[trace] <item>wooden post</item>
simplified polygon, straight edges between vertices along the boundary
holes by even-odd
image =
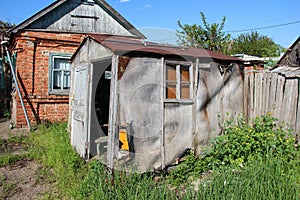
[[[248,73],[244,71],[244,89],[243,93],[244,99],[243,111],[245,115],[246,119],[249,119],[250,116],[249,115],[248,107],[250,103],[249,98],[250,94],[249,93],[249,73]]]
[[[299,134],[300,131],[300,78],[298,78],[297,82],[298,86],[298,90],[297,91],[298,95],[297,102],[296,118],[295,133],[298,134]],[[299,140],[300,139],[299,135],[298,135],[297,139]]]
[[[162,56],[161,61],[161,80],[162,84],[161,85],[161,96],[160,94],[161,102],[162,115],[161,126],[161,141],[160,145],[161,155],[161,166],[163,170],[165,167],[165,149],[164,142],[165,144],[164,137],[164,123],[165,119],[164,110],[164,101],[166,89],[165,80],[166,77],[165,76],[166,72],[165,74],[164,58]]]
[[[249,95],[250,102],[249,100],[250,106],[249,113],[250,121],[249,119],[250,123],[254,118],[255,117],[254,110],[254,104],[255,106],[254,101],[255,103],[254,97],[255,99],[254,92],[255,89],[253,88],[255,87],[254,82],[254,73],[251,73],[249,76],[249,82],[250,86]]]
[[[108,136],[107,157],[107,165],[109,169],[113,172],[114,164],[115,144],[115,142],[117,131],[117,109],[118,101],[117,94],[118,68],[118,64],[119,56],[115,55],[114,55],[112,59],[111,76],[110,96],[109,113],[109,127]]]

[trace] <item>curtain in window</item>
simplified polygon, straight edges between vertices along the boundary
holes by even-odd
[[[54,62],[53,77],[53,89],[68,89],[70,86],[70,62],[69,64],[68,59],[60,58],[54,58]]]

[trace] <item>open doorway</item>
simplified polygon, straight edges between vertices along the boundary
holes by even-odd
[[[110,80],[111,62],[111,58],[98,61],[92,63],[92,71],[90,97],[90,120],[89,143],[89,150],[90,148],[89,156],[99,155],[99,152],[105,153],[106,151],[108,131],[109,117],[110,92],[110,86],[111,78]]]
[[[96,90],[95,101],[95,109],[97,118],[102,130],[104,135],[107,136],[108,134],[109,114],[110,91],[111,75],[111,65],[109,65],[105,70],[100,79]]]

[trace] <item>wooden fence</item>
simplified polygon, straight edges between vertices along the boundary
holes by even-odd
[[[277,118],[279,123],[285,122],[291,125],[295,135],[299,133],[300,129],[300,114],[299,83],[299,77],[286,77],[282,75],[275,72],[265,71],[245,71],[244,88],[244,111],[248,119],[254,119],[255,117],[264,115],[270,112],[273,117]]]

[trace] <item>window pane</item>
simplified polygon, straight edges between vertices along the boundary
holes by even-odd
[[[181,66],[180,68],[181,80],[179,81],[184,82],[189,82],[189,67],[187,66]]]
[[[171,83],[167,83],[166,92],[166,98],[169,99],[176,99],[176,84]]]
[[[54,71],[53,74],[53,89],[60,89],[61,87],[61,72],[59,71]]]
[[[70,62],[69,64],[68,59],[62,58],[54,58],[54,69],[59,69],[70,70]]]
[[[65,71],[64,74],[64,82],[63,89],[69,89],[70,87],[70,72],[69,71]]]
[[[166,80],[169,80],[176,81],[176,66],[167,65],[166,72]]]
[[[181,84],[180,91],[181,97],[179,98],[185,99],[189,99],[190,97],[190,85],[188,84]]]

